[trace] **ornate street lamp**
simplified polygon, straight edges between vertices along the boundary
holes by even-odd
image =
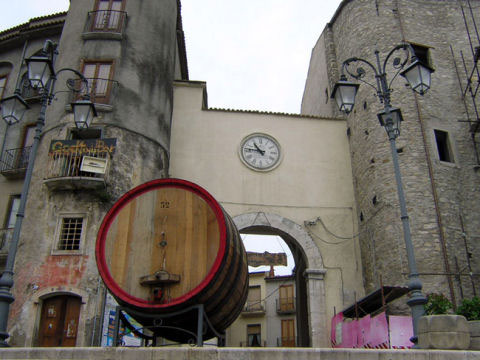
[[[7,330],[9,307],[14,300],[11,290],[13,286],[13,269],[23,220],[25,212],[25,207],[37,152],[43,127],[45,123],[46,106],[50,105],[55,95],[54,91],[57,75],[64,71],[70,71],[79,77],[86,89],[85,93],[88,94],[88,82],[83,75],[74,69],[64,68],[55,73],[53,63],[56,53],[56,44],[47,39],[43,48],[41,56],[34,56],[25,60],[28,67],[28,75],[31,86],[40,90],[42,95],[40,112],[37,120],[35,134],[29,157],[28,164],[23,185],[13,233],[4,270],[0,278],[0,347],[8,347],[7,339],[9,335]],[[87,128],[96,114],[95,108],[89,100],[80,100],[72,104],[76,126],[80,129]],[[23,115],[19,110],[19,104],[26,104],[19,94],[17,89],[12,97],[4,99],[2,106],[4,120],[11,123],[20,121]],[[76,92],[81,92],[83,88],[77,89],[73,88],[74,81],[67,81],[67,87]]]
[[[12,96],[1,99],[1,103],[2,117],[7,124],[8,125],[12,125],[22,120],[24,115],[26,111],[30,107],[28,105],[20,95],[19,91],[15,91],[15,92]]]
[[[93,118],[97,116],[97,113],[94,104],[90,100],[87,99],[83,100],[79,100],[71,104],[74,115],[74,121],[78,129],[85,129],[89,127],[91,122]]]
[[[47,85],[50,80],[52,76],[55,76],[55,72],[53,66],[52,58],[43,54],[42,56],[33,56],[25,60],[27,65],[28,73],[28,78],[31,86],[36,89],[46,89]]]
[[[416,92],[422,95],[428,91],[431,85],[431,75],[434,71],[432,68],[424,64],[418,60],[416,60],[402,72],[399,74],[407,80],[411,88]]]
[[[333,89],[332,96],[336,101],[341,111],[348,113],[353,110],[353,101],[355,94],[352,95],[353,89],[357,90],[347,79],[345,72],[351,77],[364,83],[374,88],[376,93],[384,107],[383,111],[377,114],[380,123],[385,129],[389,139],[393,161],[400,207],[404,238],[407,254],[409,273],[408,287],[410,296],[406,303],[411,307],[413,327],[413,336],[411,340],[416,346],[417,340],[417,327],[419,318],[424,315],[423,305],[427,302],[422,293],[422,284],[418,274],[411,236],[410,228],[402,182],[395,140],[400,134],[400,124],[403,120],[400,110],[392,107],[390,102],[391,86],[387,81],[386,67],[393,54],[401,54],[393,59],[392,64],[396,72],[392,78],[392,82],[399,73],[406,79],[412,90],[422,95],[431,87],[431,74],[434,70],[418,60],[410,44],[401,44],[393,48],[386,57],[382,65],[380,61],[379,51],[375,51],[376,61],[376,66],[364,59],[353,57],[346,60],[342,63],[341,77]],[[360,65],[367,65],[375,74],[376,84],[371,84],[364,79],[366,72]],[[351,65],[355,66],[354,70],[349,69]]]
[[[334,97],[337,104],[340,110],[341,111],[347,113],[347,114],[351,112],[354,106],[356,93],[360,84],[353,83],[348,81],[345,75],[342,75],[339,81],[335,85],[332,93],[332,97]]]

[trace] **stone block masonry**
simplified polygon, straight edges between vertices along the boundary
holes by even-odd
[[[45,359],[68,360],[135,360],[139,359],[152,360],[263,360],[412,360],[475,360],[480,359],[480,352],[470,351],[438,351],[416,350],[388,350],[354,349],[306,349],[278,348],[274,349],[264,348],[260,349],[246,348],[194,348],[183,347],[179,348],[73,348],[16,348],[0,350],[0,358],[4,360],[22,359],[41,360]]]

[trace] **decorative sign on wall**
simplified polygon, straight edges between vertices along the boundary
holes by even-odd
[[[100,174],[104,174],[106,171],[108,160],[107,158],[97,158],[89,156],[83,156],[81,165],[80,170],[84,172],[87,172]]]
[[[49,152],[49,156],[62,155],[89,155],[93,156],[101,154],[108,154],[112,155],[115,151],[116,147],[116,140],[118,139],[112,138],[106,139],[94,139],[72,140],[52,140],[50,145]]]

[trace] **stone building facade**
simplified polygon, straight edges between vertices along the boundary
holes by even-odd
[[[260,272],[250,272],[249,277],[249,296],[241,314],[237,319],[229,328],[227,332],[227,346],[236,347],[294,347],[298,346],[296,325],[295,296],[295,280],[293,276],[289,275],[277,276],[269,272],[262,271]]]
[[[289,245],[295,259],[296,315],[295,332],[300,346],[326,347],[329,343],[329,324],[335,310],[351,303],[357,295],[363,295],[359,246],[355,234],[357,226],[345,120],[341,118],[208,109],[206,83],[189,80],[180,14],[180,2],[174,1],[87,0],[71,1],[69,12],[32,20],[29,24],[0,33],[0,64],[8,78],[4,95],[10,95],[27,69],[21,60],[39,52],[46,38],[58,43],[55,69],[69,68],[82,72],[89,80],[98,114],[87,131],[75,130],[69,103],[74,99],[70,92],[58,92],[48,109],[37,155],[15,265],[14,303],[10,306],[9,343],[13,346],[99,346],[106,290],[99,277],[95,261],[95,243],[99,227],[106,212],[121,195],[135,186],[157,178],[174,177],[189,180],[201,186],[215,197],[243,233],[278,235]],[[23,163],[16,154],[2,171],[0,201],[5,220],[14,217],[28,156]],[[248,162],[248,155],[242,158],[241,145],[251,136],[266,136],[278,145],[276,167],[261,170]],[[39,94],[24,93],[32,107],[27,113],[25,121],[8,127],[2,122],[2,135],[6,140],[4,153],[14,149],[28,149],[28,142],[22,142],[25,125],[34,125],[39,109]],[[92,174],[80,168],[85,155],[104,165],[102,172]],[[57,80],[57,90],[65,90],[66,71]],[[7,252],[11,221],[3,231],[6,241],[3,251]],[[320,220],[324,227],[310,228]]]
[[[0,36],[2,75],[8,78],[3,96],[11,95],[27,70],[21,59],[37,54],[47,39],[58,43],[55,67],[58,73],[55,98],[47,109],[46,118],[35,163],[15,265],[14,303],[10,307],[9,331],[11,346],[85,346],[98,345],[103,301],[105,290],[99,279],[94,252],[96,235],[104,215],[117,198],[130,189],[149,180],[167,176],[173,99],[173,79],[188,79],[179,4],[176,0],[166,1],[77,1],[71,2],[68,13],[33,19],[27,24],[3,32]],[[35,126],[41,95],[26,84],[20,90],[31,106],[23,122],[8,127],[2,122],[2,138],[6,139],[2,161],[1,198],[2,212],[7,219],[16,211],[14,204],[20,193],[28,157],[28,143],[23,140]],[[75,128],[70,103],[76,99],[66,86],[66,80],[76,77],[70,72],[58,72],[66,67],[83,73],[89,82],[91,99],[95,103],[98,115],[88,130],[80,131]],[[104,161],[105,171],[95,174],[81,170],[81,159],[86,155]],[[4,251],[8,248],[12,224],[6,224]],[[23,157],[13,149],[24,149]],[[62,325],[50,319],[61,319]]]
[[[432,87],[423,97],[406,88],[401,77],[393,82],[392,105],[401,109],[404,119],[397,145],[418,268],[425,292],[441,292],[455,303],[478,293],[480,268],[479,257],[480,193],[478,131],[478,117],[475,113],[475,100],[466,89],[470,73],[475,74],[474,52],[479,43],[474,21],[480,18],[479,1],[383,0],[344,0],[313,48],[302,104],[302,114],[334,116],[340,114],[331,95],[334,83],[340,79],[342,61],[355,56],[375,63],[374,51],[379,50],[382,61],[393,47],[403,42],[411,43],[422,60],[427,62],[436,70],[432,75]],[[379,287],[381,283],[391,285],[405,285],[408,270],[395,181],[388,139],[376,116],[383,108],[374,90],[361,82],[354,109],[347,117],[348,129],[362,256],[364,284],[367,292]],[[373,72],[365,65],[366,81],[374,82]],[[390,66],[386,71],[390,78],[396,73]],[[479,84],[476,75],[472,82]]]

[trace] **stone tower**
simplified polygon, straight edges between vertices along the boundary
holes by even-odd
[[[173,100],[173,80],[188,80],[179,0],[160,1],[154,0],[131,1],[125,0],[73,0],[68,13],[32,20],[33,26],[26,31],[7,30],[0,42],[0,56],[9,61],[9,77],[13,79],[27,71],[22,62],[22,49],[27,58],[38,52],[46,38],[58,43],[54,69],[70,68],[80,72],[88,79],[90,98],[95,104],[98,115],[87,130],[75,129],[70,103],[76,99],[66,86],[66,81],[74,76],[68,71],[58,73],[55,99],[47,109],[46,120],[35,164],[20,241],[15,264],[14,302],[11,307],[9,323],[12,346],[44,345],[49,346],[89,346],[99,344],[104,290],[99,279],[95,261],[95,239],[103,216],[116,199],[130,189],[149,180],[168,176],[170,135]],[[39,108],[39,95],[29,92],[27,82],[21,91],[31,105],[26,123],[11,125],[6,149],[23,146],[19,141],[24,126],[34,124]],[[55,315],[69,319],[60,325],[68,337],[54,336],[55,341],[61,338],[64,343],[51,345],[45,319]],[[18,177],[2,178],[2,189],[8,189],[1,202],[8,203],[8,195],[19,196],[22,182],[21,173]],[[85,155],[104,168],[99,173],[81,166]],[[16,81],[9,81],[5,94],[13,93]]]
[[[401,109],[404,118],[397,144],[416,258],[425,293],[441,292],[456,303],[462,298],[478,294],[480,265],[478,240],[479,236],[480,184],[478,134],[478,122],[471,99],[463,97],[469,72],[474,68],[472,49],[479,44],[475,34],[473,19],[480,19],[478,1],[430,0],[343,0],[313,49],[302,105],[302,114],[329,115],[339,114],[334,101],[330,98],[334,83],[339,80],[342,62],[353,56],[375,62],[374,50],[379,50],[382,61],[393,47],[403,42],[412,44],[419,58],[435,68],[430,91],[423,97],[415,94],[405,86],[402,78],[393,81],[392,105]],[[408,270],[395,181],[387,135],[378,122],[377,115],[383,108],[373,88],[361,82],[354,109],[347,117],[349,138],[357,208],[365,287],[367,293],[383,285],[405,285]],[[375,81],[368,67],[364,67],[369,83]],[[387,71],[390,82],[395,72],[390,66]]]

